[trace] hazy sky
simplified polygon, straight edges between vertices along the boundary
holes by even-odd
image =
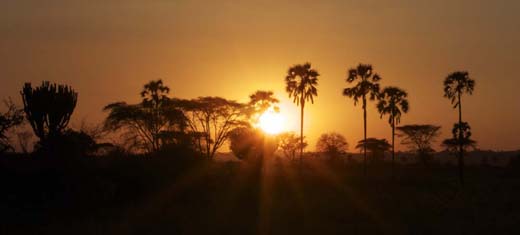
[[[0,8],[0,98],[12,97],[21,105],[19,91],[26,80],[35,83],[48,80],[72,85],[80,94],[73,122],[78,123],[85,119],[92,123],[101,121],[106,114],[100,110],[108,103],[118,101],[137,102],[142,85],[152,79],[162,78],[171,88],[173,96],[187,98],[210,95],[245,101],[249,94],[259,89],[273,90],[282,101],[282,113],[289,116],[289,129],[299,130],[298,108],[292,104],[284,90],[284,76],[289,66],[308,61],[320,72],[319,94],[314,105],[307,106],[305,130],[313,147],[319,133],[334,131],[344,134],[352,147],[362,136],[362,109],[341,94],[345,81],[346,71],[360,62],[373,64],[376,71],[383,77],[382,84],[402,87],[409,92],[411,109],[402,119],[402,124],[427,123],[442,125],[443,138],[451,135],[451,127],[457,120],[457,113],[443,95],[442,82],[447,74],[455,70],[468,70],[477,83],[474,95],[463,97],[463,118],[469,122],[481,149],[510,150],[520,148],[520,103],[517,95],[520,84],[520,1],[491,0],[441,1],[402,0],[398,1],[252,1],[96,0],[84,1],[62,0],[51,1],[1,0]],[[368,111],[368,136],[390,139],[390,128],[386,119],[380,120],[372,102]]]

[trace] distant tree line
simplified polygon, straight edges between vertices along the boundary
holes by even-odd
[[[288,95],[300,109],[300,133],[299,137],[292,133],[284,133],[274,136],[265,134],[254,126],[261,114],[270,109],[278,111],[278,100],[271,91],[257,91],[250,95],[249,102],[243,103],[219,97],[206,96],[193,99],[181,99],[170,96],[170,88],[160,79],[146,83],[140,93],[141,102],[132,104],[122,101],[110,103],[102,109],[108,113],[102,128],[95,133],[67,128],[78,101],[78,94],[72,87],[43,81],[40,86],[34,87],[29,83],[25,84],[20,92],[24,109],[18,108],[10,99],[4,103],[8,111],[0,114],[0,153],[15,151],[9,136],[9,130],[25,122],[29,124],[38,140],[34,148],[35,152],[53,156],[74,153],[78,155],[87,155],[102,151],[128,151],[146,154],[173,149],[187,149],[204,158],[213,159],[218,151],[227,143],[238,159],[258,159],[275,154],[278,150],[288,159],[295,160],[298,154],[301,163],[304,148],[308,145],[304,140],[304,108],[310,101],[312,105],[318,94],[318,82],[319,72],[308,63],[294,65],[289,68],[285,77],[285,84]],[[408,146],[410,151],[414,151],[424,165],[428,165],[434,150],[431,144],[440,133],[440,126],[428,124],[415,124],[399,126],[402,116],[410,110],[407,91],[393,86],[381,88],[382,76],[375,72],[371,64],[360,64],[347,70],[346,82],[353,85],[343,89],[342,94],[354,101],[354,105],[361,104],[363,112],[363,139],[356,144],[355,148],[363,152],[363,170],[367,173],[368,151],[372,162],[381,159],[386,151],[391,151],[392,170],[395,162],[395,136],[400,137],[403,145]],[[475,82],[466,71],[458,71],[450,74],[444,80],[444,96],[450,100],[454,108],[458,108],[459,118],[452,128],[452,137],[442,141],[442,145],[446,150],[458,154],[459,179],[463,184],[464,152],[475,148],[477,142],[471,138],[471,128],[468,122],[462,120],[462,95],[473,93]],[[391,143],[384,139],[367,137],[367,106],[370,101],[376,101],[376,107],[381,118],[387,116],[391,131]],[[349,146],[345,137],[340,134],[332,132],[321,135],[316,145],[316,151],[322,153],[331,159],[344,156]],[[99,137],[111,133],[117,133],[124,146],[118,146],[114,143],[99,143]],[[26,141],[20,144],[25,150]]]

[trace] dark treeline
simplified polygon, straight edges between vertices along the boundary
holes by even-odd
[[[1,151],[5,152],[14,150],[7,133],[12,128],[23,123],[23,113],[38,140],[34,148],[34,153],[52,156],[69,155],[73,152],[80,155],[92,155],[109,152],[132,153],[152,153],[168,149],[189,149],[201,157],[213,159],[218,151],[228,142],[236,157],[243,158],[247,155],[259,155],[252,150],[260,151],[261,142],[269,142],[273,153],[279,148],[280,143],[292,141],[281,139],[293,137],[289,133],[269,138],[254,127],[260,115],[270,108],[278,109],[275,104],[279,102],[270,91],[258,91],[251,95],[249,103],[241,103],[220,97],[201,97],[189,100],[170,97],[170,88],[160,80],[146,83],[140,93],[142,101],[136,104],[129,104],[123,101],[108,104],[102,109],[109,114],[101,127],[93,131],[71,129],[67,127],[77,103],[78,95],[71,87],[43,82],[41,86],[33,88],[30,84],[25,84],[21,92],[24,107],[23,112],[14,105],[12,101],[6,103],[8,110],[1,118]],[[360,141],[364,157],[364,173],[367,173],[367,150],[368,146],[366,118],[368,101],[377,101],[376,106],[381,118],[386,115],[391,128],[391,145],[392,163],[395,163],[395,136],[402,137],[402,144],[407,145],[421,157],[423,163],[427,164],[428,155],[435,151],[430,145],[438,134],[440,128],[433,125],[409,125],[397,127],[401,120],[401,115],[409,111],[408,93],[400,88],[391,86],[380,88],[382,77],[373,71],[372,65],[360,64],[347,72],[346,82],[355,86],[343,89],[343,95],[353,99],[355,105],[361,103],[363,111],[364,131],[364,139]],[[475,83],[466,72],[455,72],[447,76],[444,82],[445,97],[449,98],[459,112],[459,120],[453,127],[453,137],[442,142],[445,149],[459,154],[459,179],[463,183],[464,152],[469,148],[475,148],[477,142],[471,139],[471,128],[468,123],[462,121],[461,96],[465,93],[472,94]],[[287,93],[301,109],[301,121],[300,140],[298,144],[282,144],[281,147],[298,147],[301,161],[305,147],[303,131],[305,103],[313,102],[318,93],[318,78],[320,74],[308,63],[290,67],[285,80]],[[118,143],[98,143],[99,136],[117,135]],[[323,148],[323,143],[317,143],[318,152],[331,152]],[[285,153],[294,151],[286,148]]]
[[[221,97],[207,96],[190,99],[176,98],[172,89],[161,80],[149,81],[140,92],[141,102],[132,104],[119,100],[106,105],[102,110],[108,115],[101,125],[74,129],[68,125],[82,96],[70,86],[44,82],[35,88],[27,82],[20,91],[23,108],[16,106],[11,99],[5,102],[7,111],[0,115],[0,178],[4,190],[0,196],[1,234],[69,234],[161,234],[165,233],[184,234],[208,233],[213,234],[286,234],[347,233],[390,234],[477,233],[516,229],[514,214],[520,209],[511,205],[519,200],[520,192],[511,189],[520,186],[520,157],[512,159],[508,167],[499,168],[484,164],[480,166],[464,166],[464,153],[476,149],[476,141],[471,138],[471,126],[462,119],[462,96],[473,92],[475,83],[466,72],[452,72],[444,81],[444,93],[459,113],[459,119],[452,128],[452,137],[442,141],[443,149],[457,157],[457,168],[437,163],[432,145],[440,133],[441,126],[433,124],[412,124],[399,126],[404,115],[413,107],[408,100],[409,92],[395,86],[381,87],[384,77],[374,72],[372,65],[360,64],[347,71],[346,82],[350,85],[341,93],[361,106],[363,113],[364,137],[351,146],[344,136],[336,132],[324,133],[318,139],[315,152],[303,153],[307,145],[303,131],[306,104],[313,104],[318,95],[318,71],[308,63],[290,67],[285,78],[286,92],[300,108],[300,133],[267,134],[255,125],[263,113],[269,110],[279,112],[278,100],[271,91],[254,91],[245,104]],[[388,120],[391,140],[369,136],[370,129],[366,126],[367,106],[373,100],[380,117]],[[404,164],[395,150],[396,136],[418,160],[415,164]],[[215,160],[228,145],[236,160],[224,162]],[[28,151],[28,133],[20,129],[25,124],[37,139],[32,151]],[[362,152],[362,161],[358,163],[348,151],[350,147]]]

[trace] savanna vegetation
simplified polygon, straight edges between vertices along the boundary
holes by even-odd
[[[278,98],[270,91],[256,91],[243,103],[221,97],[207,96],[190,99],[175,98],[175,90],[161,80],[149,81],[139,93],[140,103],[114,101],[103,108],[107,118],[102,123],[75,129],[68,125],[82,96],[70,86],[45,82],[35,87],[28,83],[20,90],[22,107],[9,98],[0,117],[0,180],[2,187],[0,198],[0,233],[5,234],[306,234],[486,234],[498,231],[508,234],[517,232],[520,219],[520,155],[505,166],[491,165],[488,160],[478,165],[465,165],[464,159],[478,144],[471,137],[471,128],[462,118],[462,96],[474,92],[475,82],[466,72],[452,72],[443,82],[445,95],[459,112],[459,120],[451,129],[452,137],[441,142],[446,152],[457,156],[457,167],[439,160],[434,145],[442,127],[434,124],[410,124],[399,126],[406,113],[414,106],[408,102],[409,92],[392,85],[381,89],[382,77],[375,73],[372,65],[360,64],[347,71],[346,83],[353,84],[341,93],[362,106],[364,139],[350,141],[338,132],[322,133],[313,151],[304,151],[308,146],[303,132],[305,105],[313,104],[318,95],[318,71],[308,63],[290,66],[284,80],[288,95],[300,109],[300,133],[268,133],[257,125],[265,112],[278,112]],[[370,136],[366,121],[369,102],[373,100],[381,118],[388,118],[392,140]],[[394,151],[396,138],[409,149],[405,152]],[[229,161],[219,160],[227,148],[233,154]],[[29,148],[30,136],[28,129],[35,138],[34,147]]]

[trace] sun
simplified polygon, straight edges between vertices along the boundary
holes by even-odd
[[[259,117],[258,122],[258,127],[263,131],[268,134],[274,134],[272,135],[278,134],[282,132],[284,128],[284,120],[283,116],[279,113],[271,109],[270,109],[266,111]]]

